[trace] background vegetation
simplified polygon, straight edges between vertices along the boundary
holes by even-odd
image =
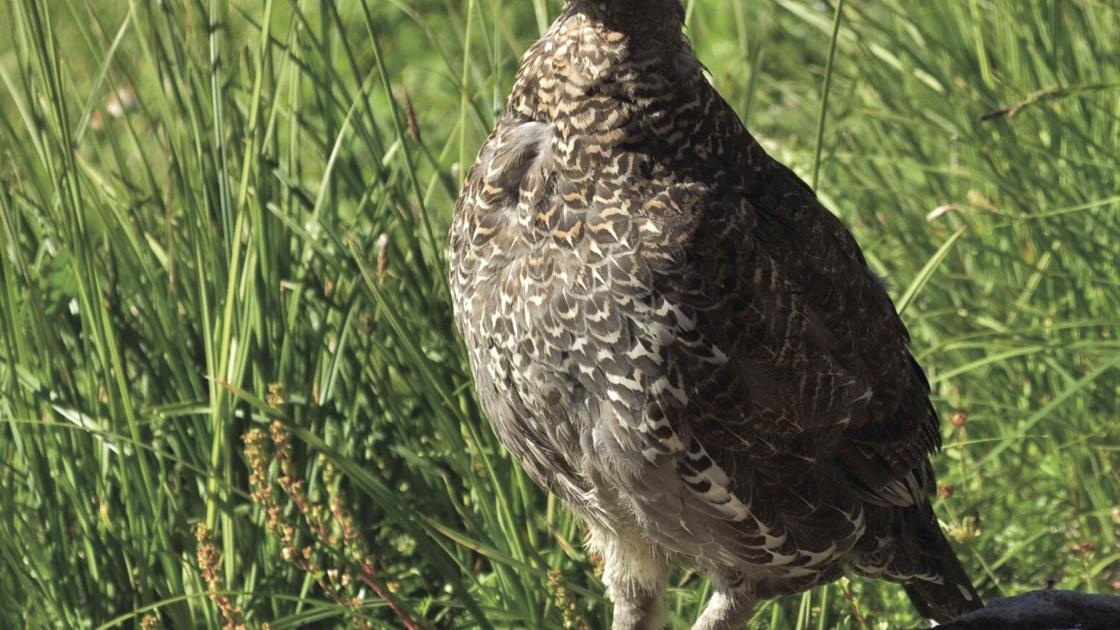
[[[530,483],[496,445],[473,397],[443,282],[444,236],[460,177],[501,108],[520,55],[560,9],[560,0],[191,0],[6,0],[0,4],[0,558],[0,627],[339,626],[465,628],[605,627],[607,617],[595,561],[582,550],[583,527]],[[938,511],[986,598],[1050,586],[1098,592],[1120,589],[1120,435],[1117,398],[1120,393],[1120,184],[1120,5],[1110,0],[852,0],[844,5],[824,125],[818,126],[836,6],[819,0],[689,1],[689,31],[716,84],[769,149],[817,184],[824,199],[854,230],[877,270],[891,281],[946,422]],[[917,619],[896,586],[851,581],[761,606],[752,625],[759,628],[904,627]],[[677,627],[687,627],[707,595],[703,577],[683,572],[674,578],[670,605]]]

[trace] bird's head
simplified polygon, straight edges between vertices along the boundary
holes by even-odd
[[[684,23],[685,12],[680,0],[568,0],[569,11],[585,14],[592,18],[602,22],[611,29],[644,40],[669,40],[678,39]]]

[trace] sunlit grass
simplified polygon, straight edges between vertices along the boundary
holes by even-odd
[[[499,112],[520,55],[559,10],[559,1],[442,0],[122,2],[7,0],[0,5],[0,346],[0,626],[130,627],[147,618],[174,628],[222,625],[224,600],[248,626],[361,625],[400,627],[407,616],[428,627],[605,627],[607,615],[594,561],[582,550],[583,526],[531,484],[497,446],[472,395],[443,280],[444,236],[461,175]],[[1051,585],[1107,593],[1120,578],[1120,438],[1117,427],[1120,362],[1120,41],[1120,6],[1092,0],[845,2],[827,92],[824,88],[836,4],[806,0],[731,3],[705,0],[688,3],[690,33],[716,84],[772,153],[818,184],[823,199],[849,224],[900,302],[945,421],[938,511],[983,594],[992,598]],[[917,620],[898,587],[854,580],[761,607],[753,623],[760,628],[898,627]],[[282,460],[251,466],[241,437],[277,421],[291,438],[290,481],[304,480],[305,508],[284,487]],[[670,595],[676,625],[687,628],[707,594],[702,578],[681,572]],[[346,520],[330,512],[335,496],[356,526],[361,545],[331,544]],[[249,476],[256,470],[273,486],[282,513],[270,515]],[[312,548],[319,572],[292,560],[288,548]],[[219,556],[199,562],[199,525]],[[269,524],[273,517],[297,527],[288,543]],[[339,606],[340,594],[363,596],[357,606]]]

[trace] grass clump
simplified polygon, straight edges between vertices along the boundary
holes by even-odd
[[[444,236],[460,177],[496,118],[520,55],[559,9],[560,1],[438,0],[126,2],[3,0],[0,8],[0,214],[0,627],[370,626],[517,628],[603,627],[608,617],[593,560],[582,549],[583,526],[530,483],[497,446],[473,397],[443,282]],[[689,31],[716,84],[772,153],[818,184],[824,200],[852,227],[877,271],[890,280],[946,420],[939,511],[983,593],[990,598],[1050,585],[1102,593],[1120,587],[1117,403],[1120,386],[1120,272],[1115,264],[1120,233],[1120,42],[1120,7],[1091,0],[959,0],[931,3],[785,0],[762,3],[688,1]],[[917,618],[896,586],[852,581],[764,605],[752,623],[759,628],[857,628],[913,625]],[[670,595],[674,623],[687,627],[708,593],[698,575],[680,574]]]

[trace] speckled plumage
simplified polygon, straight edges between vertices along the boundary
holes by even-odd
[[[880,281],[872,275],[854,239],[799,178],[766,154],[710,85],[682,32],[678,0],[573,0],[547,34],[527,52],[505,113],[480,152],[457,205],[450,236],[450,285],[480,397],[496,433],[533,479],[565,501],[590,524],[592,546],[603,554],[617,628],[658,628],[666,564],[675,560],[714,574],[718,590],[695,628],[736,627],[760,598],[801,591],[849,572],[902,582],[923,613],[943,620],[981,604],[938,527],[929,504],[934,480],[928,458],[941,441],[927,381],[909,352],[907,333]]]

